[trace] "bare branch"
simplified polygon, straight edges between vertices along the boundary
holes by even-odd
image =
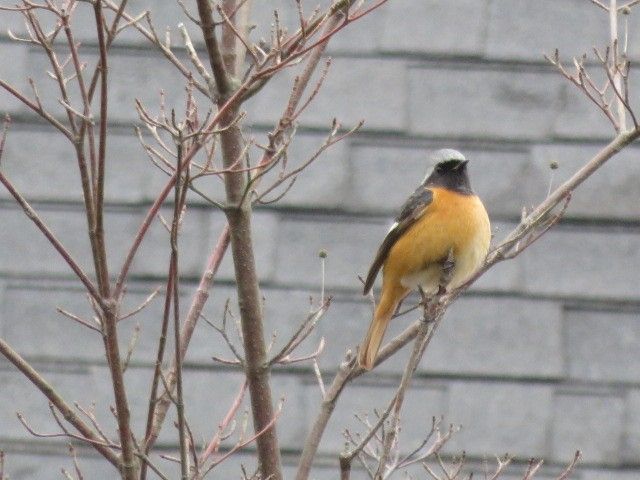
[[[128,313],[123,315],[118,318],[118,322],[124,320],[134,316],[141,311],[150,304],[153,299],[157,296],[162,287],[157,287],[140,305],[133,310]]]
[[[556,480],[566,480],[574,470],[578,463],[581,459],[582,458],[582,454],[579,450],[577,451],[576,451],[573,459],[569,465],[563,471],[557,478]]]
[[[245,380],[223,420],[219,425],[216,433],[200,457],[200,462],[204,463],[213,453],[218,452],[225,431],[229,426],[236,415],[238,410],[242,403],[247,389],[247,382]]]
[[[0,181],[22,208],[27,217],[34,223],[81,281],[95,301],[100,305],[104,305],[103,299],[92,282],[68,251],[25,199],[15,188],[6,176],[0,170]]]
[[[290,354],[308,337],[315,327],[320,318],[325,314],[329,307],[331,302],[331,297],[328,297],[318,309],[310,313],[305,320],[299,327],[286,344],[282,348],[269,362],[271,365],[281,361]]]
[[[592,3],[602,9],[607,12],[609,12],[609,8],[598,0],[591,0]]]
[[[200,60],[187,31],[183,23],[179,23],[178,28],[182,35],[185,46],[192,62],[199,74],[204,78],[209,90],[209,97],[214,102],[217,97],[217,92],[214,80],[210,74],[206,69]]]
[[[52,385],[45,380],[33,367],[16,352],[0,337],[0,353],[11,363],[17,368],[40,390],[71,425],[79,431],[83,438],[87,440],[102,456],[117,468],[119,468],[120,462],[119,457],[110,447],[105,445],[96,433],[86,424],[81,419],[57,392]]]
[[[92,330],[98,333],[102,334],[102,330],[95,325],[90,323],[87,321],[57,306],[56,310],[61,314]]]
[[[207,264],[184,322],[180,338],[181,354],[184,359],[191,338],[198,320],[209,296],[209,292],[218,269],[228,247],[230,239],[230,232],[227,224],[221,234],[208,259]],[[146,432],[144,447],[147,452],[155,442],[159,434],[170,403],[169,395],[165,394],[153,403],[153,412],[151,418],[151,426]],[[175,365],[173,365],[168,373],[170,392],[175,386]]]

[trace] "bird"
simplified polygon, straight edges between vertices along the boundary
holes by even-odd
[[[482,265],[487,255],[491,239],[490,221],[483,203],[471,188],[467,170],[468,161],[461,152],[451,149],[443,149],[435,152],[431,157],[431,163],[434,167],[404,204],[390,229],[384,238],[371,265],[364,284],[363,294],[367,295],[371,290],[378,274],[382,268],[382,290],[372,321],[358,352],[358,364],[368,370],[372,369],[388,324],[402,301],[412,290],[419,289],[423,296],[434,296],[454,289],[465,283]]]

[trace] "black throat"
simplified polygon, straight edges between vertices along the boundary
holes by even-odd
[[[473,195],[474,193],[471,187],[465,165],[458,169],[449,169],[440,171],[436,168],[426,179],[424,183],[425,187],[439,187],[447,189],[463,195]]]

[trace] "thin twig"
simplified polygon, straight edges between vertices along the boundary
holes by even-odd
[[[91,445],[108,461],[118,468],[120,464],[120,460],[118,454],[111,449],[110,446],[106,446],[95,432],[75,413],[71,407],[58,393],[51,384],[46,381],[37,371],[0,337],[0,352],[4,357],[24,374],[49,400],[63,416],[82,436]]]
[[[27,217],[34,223],[81,281],[94,300],[100,305],[104,305],[102,297],[85,273],[69,252],[26,200],[15,188],[6,176],[0,170],[0,183],[2,183],[23,210]]]
[[[219,425],[216,433],[200,457],[200,462],[203,463],[214,453],[218,451],[222,439],[225,431],[236,415],[238,410],[241,405],[245,395],[247,387],[246,379],[242,385],[227,413],[222,421]]]
[[[102,330],[95,325],[90,323],[76,315],[73,314],[59,307],[56,307],[56,311],[70,319],[96,332],[101,334]]]

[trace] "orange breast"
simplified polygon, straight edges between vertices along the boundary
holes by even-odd
[[[464,195],[440,188],[432,188],[433,200],[422,216],[392,247],[384,264],[383,282],[399,283],[408,288],[414,288],[419,284],[428,292],[438,288],[440,262],[447,257],[449,250],[453,252],[455,265],[449,286],[453,288],[461,284],[477,270],[482,263],[488,250],[490,241],[490,228],[488,216],[480,199],[474,195]]]

